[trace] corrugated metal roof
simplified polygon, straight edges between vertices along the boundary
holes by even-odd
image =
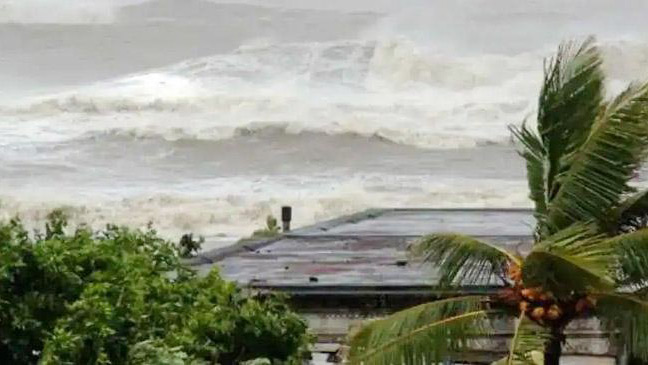
[[[248,243],[208,253],[194,262],[216,261],[224,276],[241,284],[262,287],[326,288],[326,290],[344,290],[350,287],[398,287],[435,286],[437,278],[433,270],[408,260],[406,253],[407,245],[418,237],[431,232],[459,232],[487,239],[511,250],[519,248],[521,244],[530,242],[534,221],[530,210],[506,209],[384,209],[368,211],[296,230],[276,240]],[[212,264],[208,263],[201,268],[208,269]]]

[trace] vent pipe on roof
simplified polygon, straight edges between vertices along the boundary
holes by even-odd
[[[291,228],[292,212],[292,207],[288,206],[283,206],[281,211],[282,223],[283,232],[289,232]]]

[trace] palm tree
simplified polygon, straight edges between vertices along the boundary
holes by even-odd
[[[529,188],[537,224],[533,233],[533,246],[524,254],[507,251],[496,245],[459,234],[434,234],[424,237],[414,245],[413,254],[435,267],[441,286],[455,287],[497,283],[502,286],[492,295],[453,297],[417,306],[366,324],[351,338],[350,363],[398,365],[432,363],[451,360],[454,355],[475,347],[477,336],[486,336],[492,331],[491,318],[517,317],[508,354],[502,361],[508,364],[537,363],[542,357],[545,364],[558,364],[565,338],[564,329],[572,320],[597,316],[610,329],[614,338],[630,355],[648,361],[648,228],[644,228],[648,209],[648,191],[638,192],[630,183],[648,152],[648,84],[632,84],[623,92],[608,101],[604,95],[604,77],[600,52],[591,38],[581,43],[567,42],[560,46],[556,55],[547,62],[539,100],[536,132],[525,123],[518,127],[511,127],[512,135],[521,144],[520,153],[526,162]]]

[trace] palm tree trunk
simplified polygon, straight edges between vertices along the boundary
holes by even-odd
[[[551,333],[550,339],[546,345],[545,349],[544,360],[544,365],[559,365],[560,359],[562,352],[562,345],[565,339],[565,337],[561,329],[556,328],[552,328]]]

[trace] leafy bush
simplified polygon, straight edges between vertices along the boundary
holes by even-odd
[[[0,363],[5,364],[186,364],[232,364],[260,358],[267,358],[274,364],[299,363],[309,342],[305,322],[289,310],[284,299],[275,295],[262,297],[248,295],[231,283],[224,281],[215,270],[202,278],[181,263],[181,247],[160,239],[152,229],[142,231],[110,226],[97,234],[83,227],[68,235],[64,215],[58,212],[51,215],[44,234],[30,235],[18,220],[0,224]]]
[[[279,236],[281,233],[277,220],[274,216],[268,215],[266,218],[266,227],[254,231],[252,235],[249,239],[254,239],[271,238]]]

